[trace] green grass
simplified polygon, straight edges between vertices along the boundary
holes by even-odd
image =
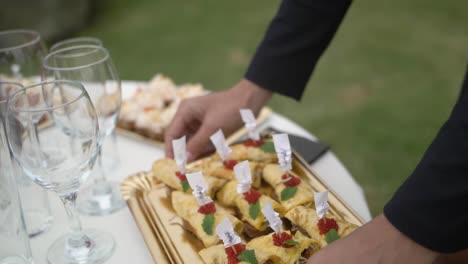
[[[359,0],[353,4],[333,42],[318,65],[304,97],[300,103],[277,95],[270,103],[274,110],[287,116],[332,145],[333,149],[365,190],[373,215],[380,213],[385,203],[414,168],[449,113],[456,99],[468,60],[468,1],[451,0],[443,1],[405,0],[383,1]],[[110,50],[123,79],[149,80],[157,71],[166,74],[179,82],[202,82],[207,89],[218,90],[229,88],[241,78],[269,22],[279,5],[279,0],[233,1],[196,0],[188,1],[173,0],[168,1],[140,0],[136,1],[108,0],[101,6],[94,22],[79,34],[100,37]]]

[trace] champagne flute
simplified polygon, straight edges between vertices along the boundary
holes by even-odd
[[[93,230],[83,231],[76,209],[76,200],[79,187],[89,176],[96,159],[98,150],[99,127],[96,112],[86,91],[80,83],[68,81],[52,81],[33,85],[16,92],[9,99],[7,109],[6,129],[11,152],[25,173],[39,185],[58,194],[65,207],[72,232],[56,240],[49,249],[47,256],[49,263],[54,264],[62,263],[73,264],[103,263],[111,256],[115,248],[115,243],[112,236],[104,232]],[[40,123],[39,120],[48,120]]]
[[[76,38],[72,38],[66,39],[56,43],[50,47],[49,51],[51,52],[66,48],[75,46],[88,45],[103,46],[103,44],[101,40],[97,38],[91,37],[74,37]]]
[[[113,172],[117,169],[119,164],[119,160],[116,131],[114,130],[111,135],[107,137],[104,143],[102,144],[101,149],[103,168],[105,171],[106,175]],[[90,45],[103,46],[103,42],[99,39],[94,37],[76,37],[63,40],[52,45],[49,50],[51,52],[66,48],[75,46]]]
[[[46,52],[45,46],[42,41],[39,33],[34,31],[21,29],[15,30],[0,31],[0,82],[4,83],[0,88],[0,107],[5,108],[0,112],[0,116],[5,114],[6,104],[6,99],[5,94],[11,92],[12,84],[7,85],[8,82],[15,82],[27,86],[41,81],[41,61]],[[17,181],[27,230],[30,237],[38,235],[45,231],[52,225],[53,219],[48,199],[47,192],[32,182],[21,170],[14,161],[11,165],[13,173]]]
[[[69,80],[78,81],[82,83],[90,96],[97,113],[100,128],[100,132],[98,140],[99,152],[105,139],[114,131],[120,109],[121,99],[121,83],[108,51],[102,46],[85,45],[81,46],[74,46],[54,51],[48,54],[43,61],[43,67],[47,76],[57,80]],[[119,183],[114,181],[107,181],[102,161],[102,155],[98,154],[97,171],[94,184],[83,189],[80,194],[81,198],[78,202],[78,208],[81,213],[88,215],[106,215],[114,212],[124,207],[125,203],[121,195],[120,190]]]
[[[9,81],[18,82],[24,85],[27,85],[39,82],[41,73],[41,61],[46,52],[46,48],[42,41],[39,33],[34,31],[28,30],[18,29],[16,30],[12,30],[0,31],[0,81]]]

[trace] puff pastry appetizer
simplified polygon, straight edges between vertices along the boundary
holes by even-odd
[[[155,178],[159,180],[172,189],[185,192],[190,192],[190,187],[186,179],[185,175],[180,173],[177,165],[175,161],[171,159],[161,159],[153,163],[152,167],[152,171]],[[217,177],[203,176],[208,184],[208,190],[207,194],[210,196],[214,196],[217,191],[226,183],[226,180]]]
[[[230,181],[218,192],[216,197],[218,202],[225,206],[235,207],[239,216],[244,222],[244,233],[250,237],[255,237],[265,235],[265,230],[268,234],[272,231],[269,227],[264,215],[260,211],[265,205],[268,200],[270,202],[274,210],[282,216],[284,215],[284,210],[282,206],[271,198],[252,188],[249,193],[240,195],[236,190],[237,181]]]
[[[233,249],[225,249],[223,245],[220,244],[215,246],[204,249],[199,252],[199,254],[203,261],[207,264],[229,264],[229,256],[234,256],[246,249],[251,250],[253,249],[248,246],[243,245],[241,246],[237,246],[235,250]],[[267,254],[263,252],[259,252],[255,251],[255,257],[258,264],[263,264],[272,263],[268,258]],[[251,262],[244,261],[240,261],[236,263],[243,264],[251,264]],[[235,261],[230,261],[233,262]]]
[[[308,185],[303,182],[299,176],[290,171],[286,173],[282,173],[280,170],[280,166],[276,164],[267,164],[263,170],[263,179],[270,185],[275,189],[275,193],[279,202],[280,202],[286,212],[300,205],[304,205],[313,203],[314,199],[314,195],[312,191]]]
[[[245,160],[261,162],[268,163],[273,163],[277,162],[277,156],[274,150],[273,142],[270,140],[265,140],[261,139],[257,141],[249,139],[243,143],[237,144],[231,146],[232,152],[230,158],[234,160]]]
[[[232,159],[224,162],[218,158],[215,158],[216,154],[213,156],[204,160],[201,168],[205,174],[224,179],[231,180],[235,179],[233,168],[239,161]],[[263,168],[263,164],[256,162],[249,162],[252,178],[252,186],[256,188],[260,187],[261,183]]]
[[[293,235],[288,231],[283,231],[278,234],[273,233],[253,239],[247,243],[247,246],[255,250],[256,254],[266,256],[270,263],[277,264],[293,264],[299,262],[305,263],[314,251],[309,247],[313,244],[313,240],[304,235],[300,231]]]
[[[338,237],[343,237],[354,231],[358,226],[344,221],[335,216],[328,212],[323,220],[318,221],[317,213],[314,209],[301,206],[299,206],[286,213],[286,218],[290,220],[293,225],[301,230],[305,231],[310,237],[316,241],[315,243],[321,248],[325,247],[332,240],[337,239],[329,236],[327,239],[327,234],[330,229],[334,228],[337,232]]]
[[[191,194],[187,194],[180,191],[174,191],[172,194],[172,205],[177,215],[181,217],[184,221],[185,226],[202,241],[205,247],[209,247],[218,244],[220,240],[213,230],[213,226],[217,226],[224,218],[228,218],[231,222],[236,232],[241,232],[243,228],[243,225],[241,221],[220,207],[215,205],[214,203],[199,207],[195,198]],[[208,228],[206,225],[206,215],[211,213],[213,218]]]

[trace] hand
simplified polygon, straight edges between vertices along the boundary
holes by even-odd
[[[314,255],[306,264],[377,264],[409,263],[414,264],[432,264],[439,254],[419,245],[401,233],[388,221],[384,215],[380,215],[370,222],[347,236],[329,245]]]
[[[172,140],[187,135],[187,158],[189,162],[204,154],[213,150],[209,137],[219,129],[222,129],[226,136],[231,134],[242,126],[242,122],[239,111],[242,108],[250,108],[256,116],[270,97],[272,93],[247,80],[242,80],[232,88],[226,91],[213,93],[208,95],[184,100],[180,105],[173,120],[169,126],[165,133],[165,149],[166,157],[173,158]]]

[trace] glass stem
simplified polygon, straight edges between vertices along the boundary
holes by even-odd
[[[106,173],[103,162],[102,153],[102,146],[103,148],[102,144],[99,148],[97,160],[97,166],[98,174],[96,178],[95,177],[95,182],[96,184],[105,182],[106,180]]]
[[[71,233],[66,242],[66,247],[65,249],[68,254],[76,258],[79,258],[87,255],[93,246],[93,242],[89,238],[82,230],[82,226],[77,212],[76,205],[77,192],[72,192],[72,193],[61,195],[60,198],[64,205],[68,219],[71,231]]]

